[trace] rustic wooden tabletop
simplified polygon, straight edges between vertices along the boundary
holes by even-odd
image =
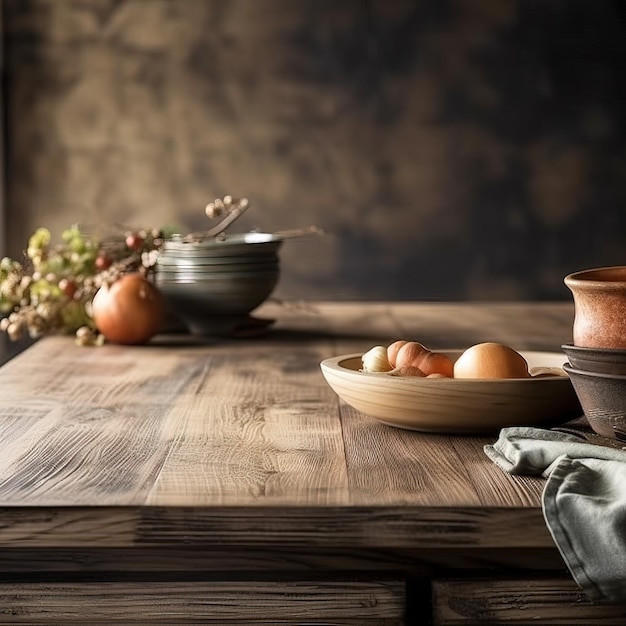
[[[3,434],[0,462],[0,506],[71,507],[201,507],[235,507],[253,517],[260,507],[274,507],[277,525],[286,525],[285,511],[293,517],[293,533],[315,533],[315,528],[302,523],[293,507],[316,507],[339,527],[330,536],[323,527],[324,541],[333,542],[349,530],[357,508],[396,507],[395,515],[408,519],[416,515],[406,507],[420,509],[420,517],[446,514],[457,520],[461,508],[495,510],[480,523],[467,527],[467,543],[511,541],[495,531],[501,522],[497,515],[528,515],[537,532],[517,537],[517,543],[545,544],[549,541],[538,512],[541,480],[507,476],[485,458],[482,448],[488,438],[417,433],[388,427],[338,401],[320,374],[319,361],[335,354],[364,351],[376,342],[389,342],[397,338],[415,338],[433,347],[465,347],[476,341],[495,340],[520,348],[558,349],[571,331],[571,308],[567,305],[485,305],[335,304],[313,303],[267,307],[262,314],[275,316],[277,323],[265,336],[245,339],[204,340],[182,335],[157,337],[149,346],[84,348],[65,337],[45,338],[0,369],[0,424]],[[392,524],[378,541],[422,545],[432,539],[429,528],[401,530],[402,537],[393,537]],[[107,541],[135,541],[133,534],[147,531],[145,526],[120,535],[115,528]],[[99,526],[91,538],[88,529],[71,539],[79,542],[104,541]],[[6,525],[0,532],[0,544],[16,540]],[[228,535],[233,520],[227,520],[222,531]],[[455,543],[465,535],[456,531]]]
[[[498,304],[312,303],[269,303],[255,314],[276,321],[260,336],[220,339],[164,334],[145,346],[78,347],[69,337],[44,338],[0,367],[0,572],[12,577],[87,572],[92,576],[115,572],[115,581],[147,570],[152,577],[174,573],[189,583],[189,572],[231,572],[225,577],[241,579],[245,572],[293,572],[398,571],[428,577],[442,568],[529,567],[540,570],[564,570],[543,519],[540,501],[543,479],[505,474],[484,455],[483,446],[495,437],[420,433],[387,426],[341,402],[321,376],[319,361],[335,355],[358,352],[401,338],[419,340],[434,349],[461,348],[483,341],[499,341],[516,348],[556,351],[570,339],[574,308],[567,303]],[[366,614],[372,623],[406,623],[405,590],[402,576],[397,586],[372,582],[339,605],[365,617],[363,598],[377,598],[379,608]],[[75,599],[83,583],[50,591],[71,618],[84,619],[89,604]],[[35,613],[31,588],[0,584],[0,593],[31,619]],[[112,587],[116,593],[134,594],[120,615],[135,616],[135,603],[149,598],[144,577],[138,587]],[[198,592],[170,581],[165,585],[178,603]],[[201,593],[231,593],[233,589],[212,586]]]

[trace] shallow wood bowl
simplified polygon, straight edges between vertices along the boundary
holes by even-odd
[[[518,379],[502,379],[492,380],[400,377],[387,374],[361,372],[361,353],[328,358],[321,362],[322,375],[342,400],[354,408],[388,425],[425,432],[469,434],[494,432],[504,427],[525,425],[542,426],[554,425],[582,415],[581,407],[569,377],[559,375]],[[519,351],[527,360],[530,369],[537,367],[562,367],[564,360],[563,353]],[[462,351],[447,352],[454,361]]]

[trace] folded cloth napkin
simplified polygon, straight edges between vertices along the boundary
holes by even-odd
[[[498,439],[493,445],[485,445],[485,452],[499,467],[512,474],[528,474],[548,477],[542,496],[543,513],[548,528],[572,576],[590,600],[595,602],[626,603],[626,450],[587,443],[582,437],[562,432],[526,427],[503,428]]]

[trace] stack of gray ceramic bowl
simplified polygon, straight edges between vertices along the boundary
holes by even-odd
[[[598,434],[626,442],[626,349],[617,349],[576,346],[570,343],[561,346],[568,358],[568,362],[564,364],[563,368],[569,376],[580,401],[583,410],[591,426]]]
[[[251,312],[269,297],[279,280],[280,266],[278,251],[283,241],[281,237],[271,234],[253,233],[226,235],[221,237],[189,242],[177,237],[165,242],[157,261],[155,282],[165,296],[174,315],[182,320],[191,333],[205,335],[226,335],[244,321]]]

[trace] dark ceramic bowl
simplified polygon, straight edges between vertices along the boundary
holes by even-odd
[[[276,268],[279,264],[279,258],[275,255],[271,258],[253,258],[249,260],[234,258],[218,259],[219,263],[212,263],[196,262],[183,259],[171,261],[159,258],[156,265],[157,272],[172,272],[181,270],[186,271],[209,272],[254,271],[261,269]]]
[[[252,232],[248,233],[228,235],[221,238],[214,238],[200,241],[190,242],[174,239],[165,242],[161,254],[166,257],[202,259],[214,259],[224,257],[238,257],[271,255],[277,253],[283,242],[283,238],[273,234]]]
[[[205,267],[207,266],[169,267],[157,266],[155,275],[159,281],[168,280],[210,280],[226,278],[231,276],[238,277],[245,277],[249,276],[260,277],[271,274],[277,274],[280,270],[278,262],[269,264],[236,264],[220,266],[216,266],[212,269]]]
[[[271,280],[280,274],[280,268],[277,264],[273,266],[264,266],[242,270],[224,271],[218,270],[214,271],[196,270],[191,269],[185,270],[176,270],[172,271],[157,269],[155,276],[155,281],[159,283],[168,282],[217,282],[236,283],[248,280]]]
[[[220,336],[228,334],[242,322],[250,312],[264,302],[271,294],[279,280],[279,270],[271,272],[215,275],[210,279],[168,280],[156,275],[155,283],[164,295],[172,312],[183,321],[192,334],[212,336]]]
[[[166,297],[170,310],[183,321],[191,333],[212,336],[221,336],[229,334],[247,318],[248,314],[266,300],[277,285],[280,275],[280,264],[278,251],[284,239],[280,236],[264,233],[244,233],[186,243],[181,237],[166,241],[157,261],[155,283]]]
[[[590,348],[575,346],[571,343],[560,346],[568,358],[570,366],[576,369],[592,372],[608,374],[626,375],[626,349]]]
[[[626,435],[626,375],[621,375],[592,372],[574,368],[567,362],[562,367],[569,376],[584,413],[590,425],[595,432],[603,436],[623,440]]]

